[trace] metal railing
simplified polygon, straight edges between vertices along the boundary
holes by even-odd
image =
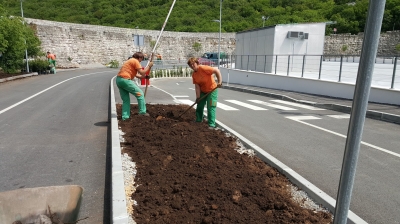
[[[224,67],[257,72],[295,77],[307,78],[355,84],[357,76],[360,57],[359,55],[229,55],[226,59],[222,59],[221,64]],[[377,56],[375,62],[372,84],[373,87],[396,89],[400,89],[400,80],[396,78],[396,74],[400,74],[400,69],[396,66],[400,57],[396,56]]]

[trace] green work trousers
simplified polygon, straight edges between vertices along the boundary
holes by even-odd
[[[121,98],[123,102],[122,107],[122,120],[125,120],[130,118],[130,98],[129,93],[130,93],[136,97],[137,99],[139,110],[139,114],[145,114],[146,112],[146,108],[144,95],[142,90],[131,80],[122,78],[122,77],[117,76],[116,81],[117,86],[118,86]]]
[[[207,104],[207,115],[208,123],[209,127],[215,127],[216,111],[217,102],[218,96],[218,89],[216,89],[206,97],[199,102],[198,103],[196,109],[196,122],[201,122],[203,121],[204,111],[205,104]],[[200,98],[207,94],[202,92],[200,94]]]
[[[49,63],[53,66],[52,67],[51,71],[55,74],[56,74],[56,60],[49,59]]]

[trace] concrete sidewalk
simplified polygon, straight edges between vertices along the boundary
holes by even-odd
[[[225,84],[221,88],[244,92],[271,97],[294,102],[310,105],[317,107],[333,110],[345,113],[350,113],[352,105],[352,100],[307,94],[303,93],[287,91],[253,86],[248,86],[237,84]],[[366,116],[369,118],[400,124],[400,105],[394,105],[373,103],[369,103],[367,112]]]

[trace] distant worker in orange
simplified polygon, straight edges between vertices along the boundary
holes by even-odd
[[[47,53],[47,57],[50,64],[51,70],[55,75],[56,73],[56,55],[54,54],[50,54],[52,53],[48,51]]]

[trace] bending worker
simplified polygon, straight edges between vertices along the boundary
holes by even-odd
[[[193,57],[188,60],[187,64],[193,69],[192,77],[193,83],[195,85],[196,101],[197,105],[196,112],[196,122],[203,122],[203,117],[204,107],[207,102],[207,110],[208,124],[210,128],[215,128],[216,110],[218,95],[218,88],[222,86],[222,77],[219,69],[214,67],[203,65],[199,65],[198,59]],[[199,99],[208,93],[210,93],[209,95],[201,100]],[[215,74],[217,78],[217,84],[214,78],[213,74]]]
[[[136,84],[132,79],[136,77],[139,78],[143,78],[150,79],[150,76],[146,76],[146,73],[150,70],[153,65],[153,62],[150,62],[146,68],[142,69],[140,62],[144,60],[144,56],[142,52],[135,52],[132,57],[123,64],[118,74],[116,79],[116,83],[119,89],[121,98],[123,102],[122,107],[122,120],[126,120],[130,118],[130,98],[129,93],[133,94],[137,99],[139,111],[139,115],[150,116],[146,111],[146,105],[144,96],[143,92]]]
[[[52,68],[53,69],[51,69],[54,74],[56,74],[56,57],[55,55],[50,53],[51,52],[47,52],[47,57],[50,64]]]

